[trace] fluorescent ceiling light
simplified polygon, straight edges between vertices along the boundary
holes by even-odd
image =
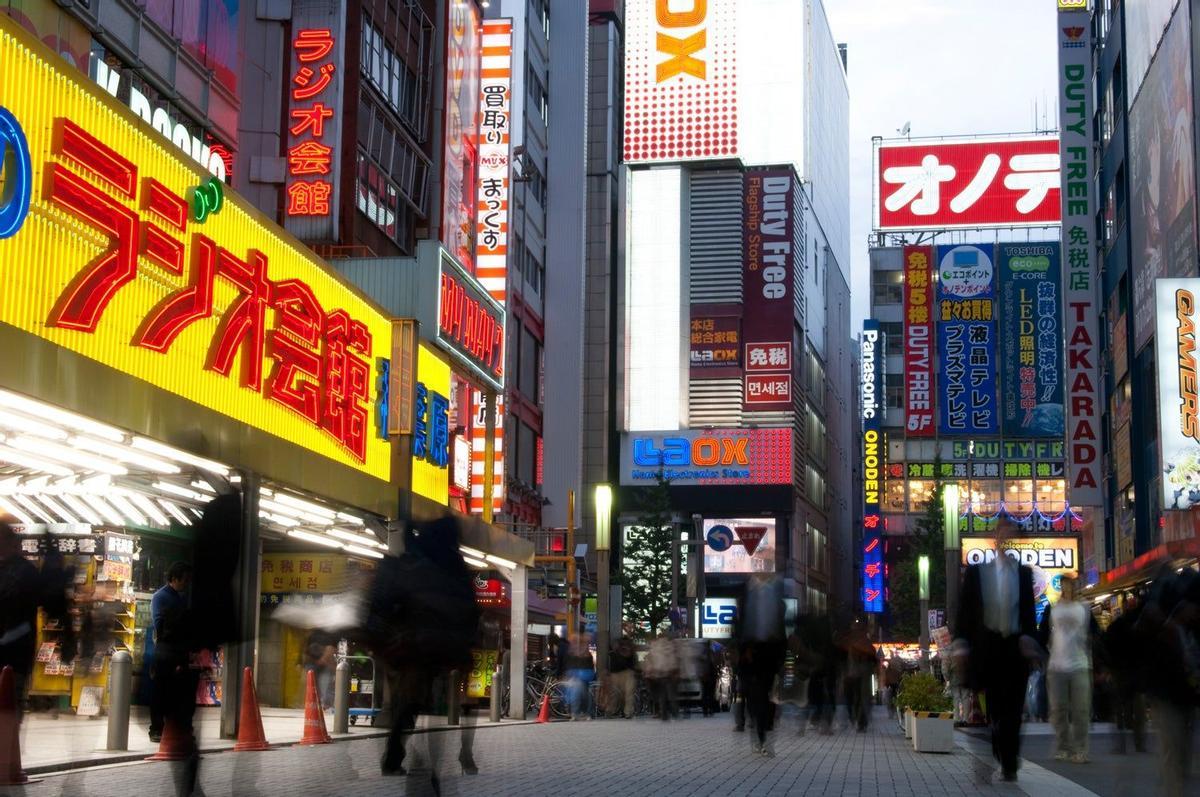
[[[274,495],[274,500],[291,507],[314,515],[323,516],[328,516],[331,520],[338,515],[335,511],[327,507],[318,504],[303,500],[286,493],[278,492]]]
[[[46,513],[30,496],[22,495],[13,496],[15,501],[28,511],[45,523],[50,524],[57,522]]]
[[[465,556],[469,556],[481,560],[487,556],[482,551],[466,546],[460,545],[459,550]]]
[[[208,493],[215,495],[216,491],[211,485],[204,481],[198,479],[190,482],[191,486]]]
[[[342,512],[337,512],[336,515],[338,519],[346,521],[359,526],[365,525],[364,520],[354,515]]]
[[[0,495],[10,495],[18,491],[21,480],[21,476],[13,476],[0,482]]]
[[[115,442],[123,442],[126,434],[115,428],[90,419],[8,391],[0,390],[0,405],[12,409],[54,422],[75,430],[88,433]]]
[[[124,493],[136,506],[157,523],[162,526],[170,526],[170,521],[148,497],[140,493],[132,491],[124,491]]]
[[[377,559],[383,559],[384,555],[377,550],[373,550],[355,545],[350,544],[343,546],[346,551],[360,555]]]
[[[102,525],[103,521],[95,510],[86,504],[79,496],[68,493],[61,494],[61,500],[69,506],[77,513],[88,523],[92,525]]]
[[[64,523],[77,524],[83,522],[67,509],[53,497],[45,494],[36,496],[41,503],[61,519]]]
[[[135,525],[139,525],[143,526],[147,524],[147,518],[143,513],[137,510],[127,498],[123,495],[114,491],[107,496],[108,500],[127,518]]]
[[[366,536],[353,533],[340,529],[332,529],[327,531],[328,534],[337,538],[368,547],[386,548],[386,546],[374,539]]]
[[[157,501],[165,510],[181,524],[187,526],[193,525],[191,520],[187,516],[181,509],[171,502],[161,498]]]
[[[0,445],[0,460],[9,463],[59,476],[67,476],[74,475],[74,471],[63,466],[32,455],[27,452]]]
[[[70,438],[70,443],[78,448],[112,458],[118,461],[136,465],[155,472],[169,474],[177,474],[182,471],[177,465],[135,450],[122,445],[118,445],[77,435]]]
[[[16,503],[0,496],[0,508],[27,526],[34,525],[35,521],[30,515],[18,507]]]
[[[49,424],[5,410],[0,410],[0,426],[5,428],[24,433],[32,434],[54,440],[64,440],[68,437],[68,433],[60,427]]]
[[[274,500],[260,498],[259,503],[260,508],[264,508],[281,515],[298,518],[314,525],[328,526],[333,524],[334,518],[307,512],[285,504],[281,504]]]
[[[153,487],[158,490],[177,496],[195,501],[206,502],[211,500],[213,496],[198,493],[188,488],[169,482],[160,480],[154,483]]]
[[[97,511],[105,520],[108,524],[116,526],[124,526],[124,519],[101,496],[93,494],[86,493],[81,496],[86,503]]]
[[[479,569],[490,569],[486,562],[464,555],[463,559],[466,564]]]
[[[300,530],[288,530],[288,536],[328,547],[339,548],[343,548],[342,543],[336,540],[323,535],[316,534]]]
[[[132,446],[143,451],[178,462],[186,464],[224,476],[228,476],[230,468],[216,461],[196,456],[189,453],[147,438],[135,436],[132,441]]]
[[[9,443],[12,447],[71,465],[112,475],[125,475],[129,472],[125,467],[104,458],[87,454],[73,447],[26,435],[10,438]]]
[[[508,569],[515,570],[518,565],[516,563],[498,556],[487,554],[484,559],[489,563]]]
[[[296,526],[301,523],[294,518],[269,513],[264,511],[259,511],[259,518],[268,522],[287,528]]]

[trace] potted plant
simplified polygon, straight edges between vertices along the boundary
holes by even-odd
[[[927,673],[911,673],[902,679],[897,699],[898,705],[904,705],[908,718],[907,736],[911,736],[916,752],[952,752],[954,745],[952,699],[946,694],[944,685],[932,675]]]

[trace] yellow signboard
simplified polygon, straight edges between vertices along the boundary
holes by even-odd
[[[466,688],[468,698],[489,698],[495,670],[498,664],[498,652],[493,650],[472,649],[472,668],[467,680]]]
[[[416,382],[414,386],[414,414],[412,438],[412,491],[445,506],[449,498],[449,433],[447,412],[451,386],[451,367],[429,344],[421,342],[418,351]]]
[[[264,593],[334,593],[346,589],[347,563],[346,556],[300,553],[264,554],[262,558],[260,591]]]
[[[391,352],[391,320],[334,277],[310,251],[163,142],[162,137],[6,17],[0,14],[0,150],[13,153],[4,164],[0,195],[0,321],[384,481],[390,480],[390,445],[378,434],[381,360]]]

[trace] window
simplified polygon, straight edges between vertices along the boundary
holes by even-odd
[[[522,422],[518,422],[516,477],[525,484],[531,487],[536,486],[537,438],[536,432],[529,426]]]
[[[541,345],[530,330],[522,326],[520,330],[520,345],[517,388],[526,398],[537,403],[538,397],[538,378],[542,356]]]
[[[874,270],[872,274],[872,306],[901,304],[903,300],[902,272],[898,270],[894,271]]]
[[[1044,514],[1051,515],[1058,515],[1066,509],[1066,479],[1038,479],[1037,484],[1037,493],[1036,500],[1038,509]]]
[[[547,40],[550,38],[550,31],[549,0],[530,0],[529,7],[530,12],[529,17],[530,20],[540,24],[540,26]]]
[[[828,542],[824,533],[811,525],[807,525],[809,544],[809,567],[820,572],[828,572],[829,563],[828,558]]]
[[[549,126],[548,107],[548,92],[543,82],[531,64],[527,71],[527,83],[530,106],[540,117],[544,125]]]
[[[936,482],[931,480],[910,480],[909,485],[910,511],[915,512],[921,512],[925,510],[932,497]]]
[[[905,492],[905,481],[901,478],[897,479],[888,479],[885,484],[884,507],[885,511],[902,513],[906,511]]]
[[[359,100],[358,167],[356,178],[356,206],[407,253],[411,251],[411,242],[416,216],[424,217],[427,200],[427,181],[430,163],[424,154],[411,143],[411,139],[402,133],[376,103],[364,96]]]
[[[885,334],[885,355],[890,356],[902,356],[904,352],[903,327],[902,322],[880,322],[880,328]]]
[[[1010,513],[1025,516],[1032,512],[1034,501],[1034,490],[1033,481],[1028,479],[1007,481],[1005,496],[1005,508]]]
[[[890,413],[903,411],[905,395],[904,385],[897,380],[893,380],[893,383],[887,384],[885,393],[886,399],[886,407]],[[898,418],[898,415],[893,415],[893,418]]]
[[[808,416],[808,450],[813,461],[823,468],[827,463],[827,449],[826,426],[824,422],[818,414],[809,407]]]
[[[811,465],[807,465],[807,495],[810,503],[815,506],[823,510],[827,507],[826,503],[827,499],[825,479],[817,469]]]
[[[524,163],[524,171],[523,178],[528,190],[544,209],[546,202],[546,183],[545,178],[536,165],[527,159]]]
[[[384,14],[380,20],[367,13],[363,13],[360,70],[362,75],[411,133],[421,142],[426,141],[429,116],[429,92],[432,79],[433,24],[416,3],[407,2],[399,13]]]
[[[815,408],[823,412],[826,408],[826,378],[824,365],[814,350],[810,349],[806,353],[809,395]]]
[[[825,614],[828,610],[828,597],[826,593],[819,589],[809,585],[806,589],[807,611],[814,614]]]

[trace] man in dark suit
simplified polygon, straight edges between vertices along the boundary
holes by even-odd
[[[1041,657],[1037,642],[1032,569],[1003,553],[1004,543],[1015,534],[1015,523],[1001,518],[995,532],[997,556],[992,561],[969,566],[964,575],[955,634],[957,664],[966,675],[967,687],[984,693],[987,713],[992,732],[993,752],[1000,764],[1004,780],[1015,781],[1017,776],[1022,711],[1031,662]]]

